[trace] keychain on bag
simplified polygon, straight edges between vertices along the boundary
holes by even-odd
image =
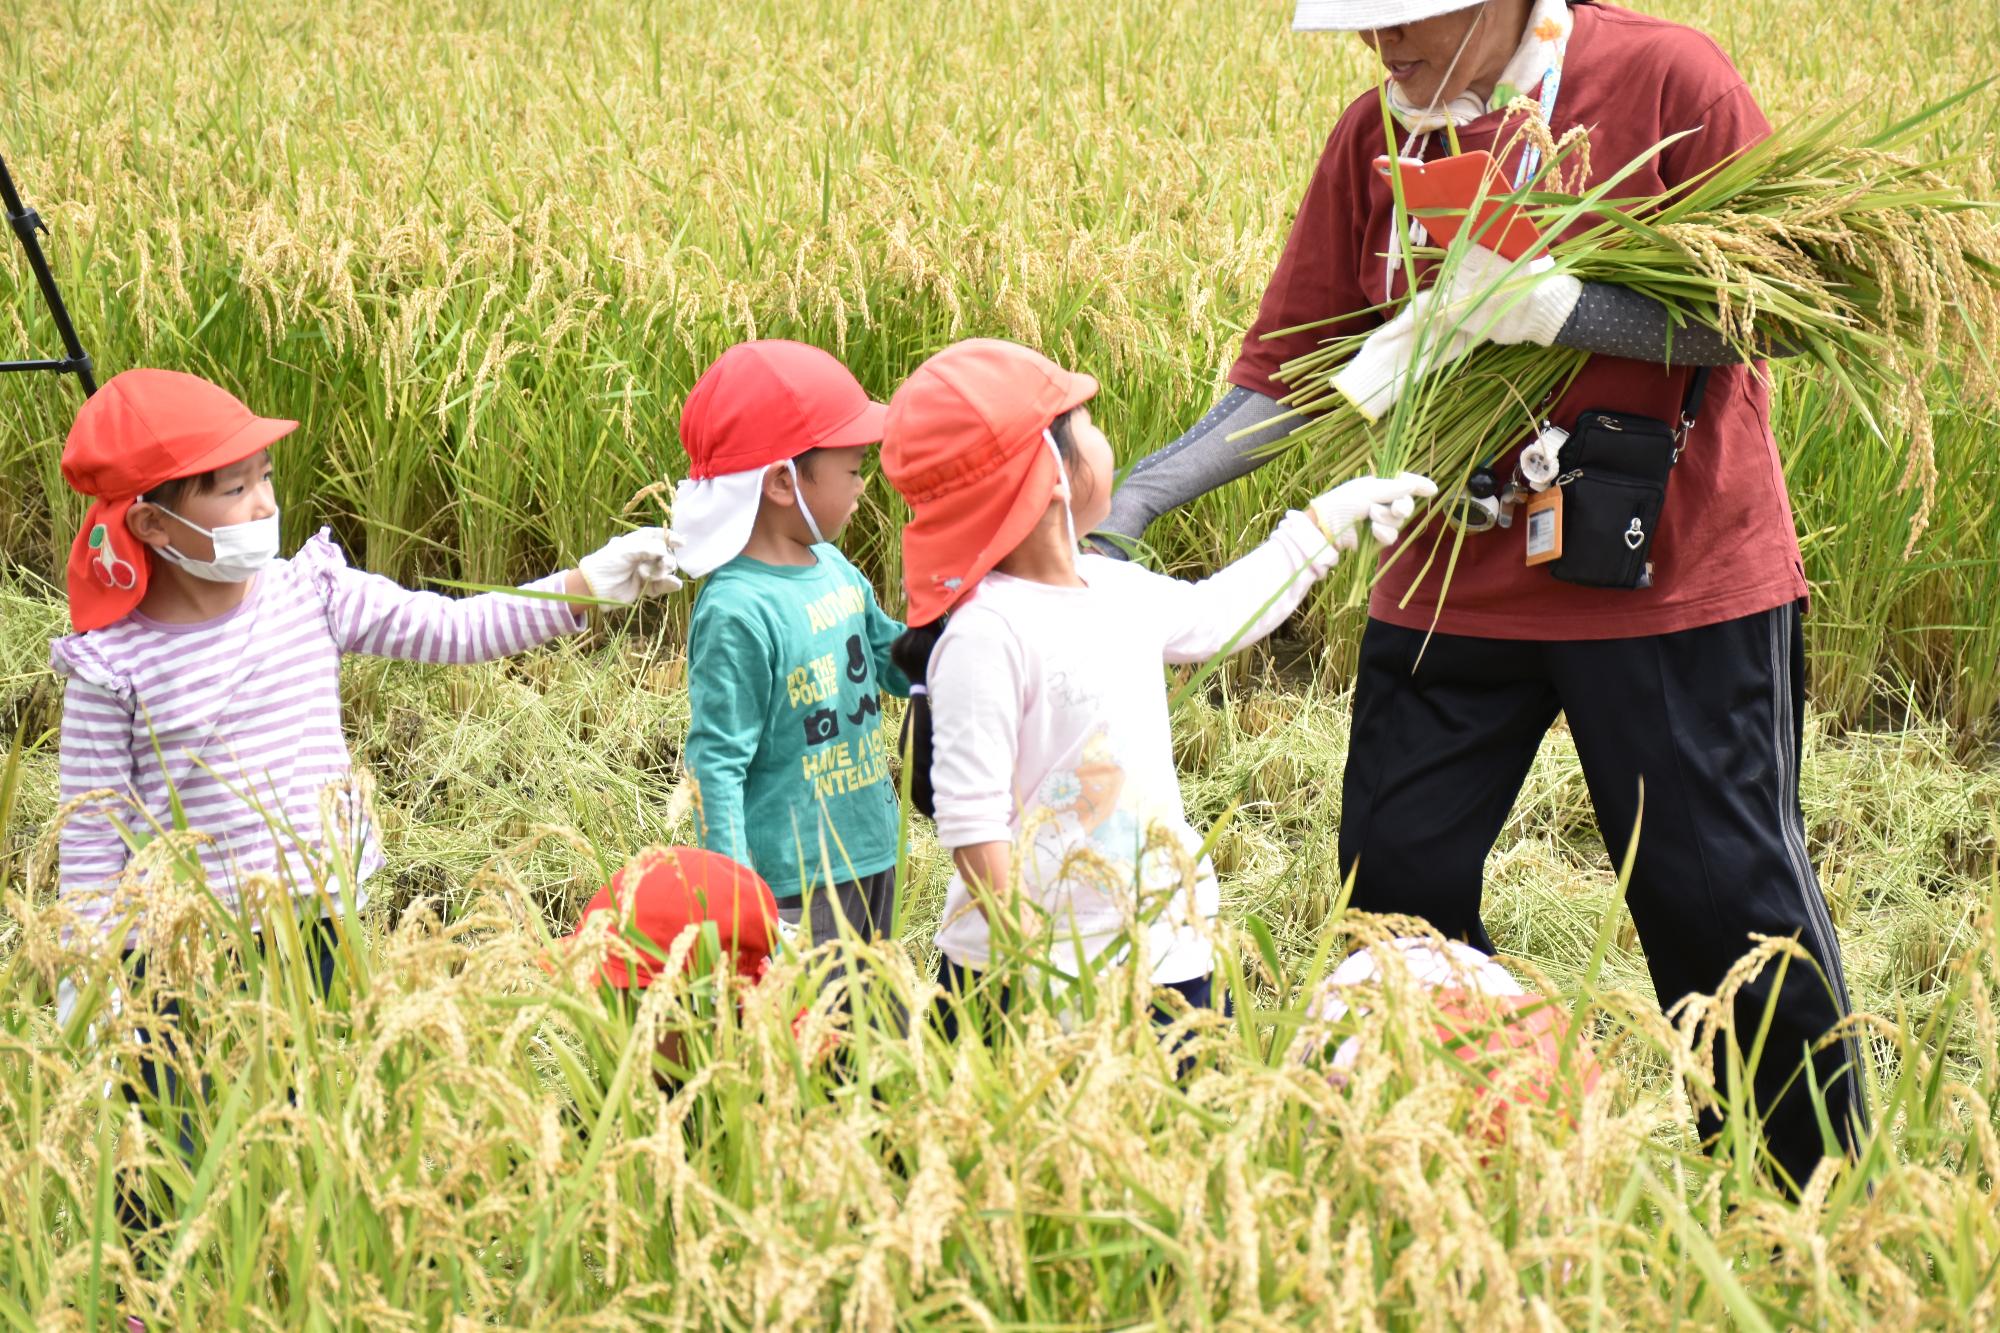
[[[1516,469],[1533,491],[1539,494],[1546,491],[1560,474],[1560,453],[1569,438],[1569,432],[1545,420],[1536,437],[1520,454]]]
[[[1570,433],[1545,421],[1536,438],[1521,452],[1516,468],[1533,493],[1525,509],[1526,565],[1533,566],[1550,562],[1562,557],[1562,525],[1563,491],[1554,485],[1560,474],[1560,455]]]
[[[1534,486],[1537,474],[1558,470],[1552,481],[1542,483],[1528,506],[1524,552],[1526,565],[1549,564],[1553,577],[1584,586],[1636,589],[1652,586],[1651,554],[1670,476],[1696,420],[1712,369],[1704,366],[1694,373],[1675,424],[1633,414],[1594,410],[1580,414],[1572,430],[1557,441],[1554,427],[1547,427],[1523,455],[1523,473]]]

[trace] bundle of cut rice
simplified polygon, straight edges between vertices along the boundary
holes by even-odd
[[[1911,549],[1927,523],[1937,480],[1926,391],[1938,369],[1953,371],[1961,392],[1990,395],[2000,381],[1991,353],[2000,330],[2000,236],[1992,202],[1972,198],[1952,177],[1965,174],[1963,161],[1923,157],[1912,149],[1929,124],[1978,88],[1856,143],[1847,113],[1781,132],[1659,200],[1616,199],[1622,172],[1582,194],[1555,189],[1588,146],[1572,141],[1549,153],[1540,179],[1503,200],[1523,207],[1544,235],[1563,236],[1548,248],[1556,268],[1583,280],[1631,287],[1663,301],[1676,320],[1718,328],[1747,361],[1781,347],[1818,366],[1884,445],[1907,454],[1901,488],[1918,492],[1909,541]],[[1408,387],[1389,413],[1371,425],[1330,383],[1366,335],[1331,340],[1280,371],[1302,424],[1279,447],[1307,446],[1322,475],[1423,470],[1440,482],[1440,505],[1454,496],[1477,465],[1528,439],[1589,355],[1573,349],[1482,344],[1454,359],[1447,314],[1422,327]],[[1442,253],[1436,281],[1446,281],[1467,252],[1476,227],[1468,224]],[[1489,319],[1516,267],[1476,317]],[[1454,530],[1444,523],[1425,522],[1436,543]]]

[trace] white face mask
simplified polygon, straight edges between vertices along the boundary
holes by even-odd
[[[275,512],[266,518],[208,529],[193,523],[163,506],[158,506],[164,512],[211,539],[215,551],[210,560],[197,560],[180,553],[170,544],[156,548],[164,558],[196,577],[220,583],[239,583],[252,578],[277,556],[280,541],[279,516]]]

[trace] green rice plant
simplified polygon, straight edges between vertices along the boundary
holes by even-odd
[[[1375,77],[1359,41],[1288,34],[1280,20],[1136,0],[1077,14],[1045,0],[978,6],[899,0],[887,10],[761,0],[632,12],[601,0],[553,11],[522,3],[347,6],[202,0],[177,27],[142,5],[29,7],[0,32],[0,71],[22,95],[0,106],[0,144],[47,221],[55,269],[101,369],[157,364],[203,372],[302,427],[278,452],[288,542],[329,524],[356,563],[401,579],[491,583],[535,576],[593,547],[637,492],[680,468],[674,421],[685,387],[716,352],[750,333],[800,337],[835,350],[879,397],[942,342],[978,333],[1029,340],[1103,380],[1100,417],[1126,462],[1172,439],[1211,403],[1276,257],[1315,151],[1341,106]],[[1997,25],[1871,2],[1833,14],[1804,0],[1753,7],[1675,0],[1662,12],[1713,31],[1779,121],[1840,98],[1880,125],[1944,96],[2000,63]],[[1809,624],[1814,674],[1911,683],[1965,722],[1988,720],[1997,630],[1978,591],[1999,534],[1977,510],[1972,524],[1936,522],[1911,561],[1949,573],[1913,584],[1807,552],[1815,586],[1902,587],[1895,628],[1870,662],[1822,655]],[[82,509],[55,469],[74,394],[38,376],[0,380],[0,559],[53,578]],[[1148,534],[1162,566],[1211,570],[1336,474],[1334,457],[1308,455],[1201,498]],[[1987,95],[1928,125],[1917,148],[1972,197],[1989,199],[1997,101]],[[1820,506],[1817,527],[1851,524],[1865,500],[1840,490],[1847,440],[1782,438],[1795,497]],[[1314,654],[1328,684],[1344,681],[1361,603],[1348,583],[1321,590],[1284,655]],[[0,345],[45,348],[52,334],[14,247],[0,247]],[[1940,476],[1974,476],[1991,454],[1978,409],[1948,415],[1949,382],[1932,398]],[[879,585],[894,588],[900,506],[882,487],[846,542]],[[1836,391],[1820,373],[1779,365],[1776,386],[1806,408]],[[279,66],[319,70],[312,80],[242,77]],[[1839,58],[1865,30],[1872,61]]]
[[[540,962],[580,902],[632,848],[681,837],[662,777],[637,762],[654,727],[685,728],[676,659],[637,617],[593,643],[459,671],[357,661],[348,676],[355,752],[376,783],[388,863],[367,918],[341,926],[341,979],[324,999],[309,985],[290,916],[230,917],[171,856],[147,903],[161,966],[135,984],[112,957],[65,948],[48,892],[55,756],[43,722],[1,775],[31,854],[0,866],[0,1170],[21,1186],[0,1198],[0,1321],[23,1327],[95,1325],[134,1305],[159,1324],[428,1325],[459,1317],[494,1323],[1203,1323],[1254,1313],[1284,1324],[1584,1321],[1978,1322],[1996,1249],[1984,1143],[1993,1103],[1991,920],[2000,772],[1961,764],[1939,727],[1834,738],[1810,725],[1804,767],[1807,826],[1869,1026],[1879,1136],[1865,1167],[1791,1206],[1757,1182],[1736,1147],[1704,1156],[1692,1141],[1688,1097],[1718,1097],[1688,1028],[1661,1021],[1571,747],[1560,731],[1537,763],[1493,862],[1488,922],[1518,966],[1587,1019],[1611,1074],[1597,1102],[1522,1113],[1501,1153],[1468,1136],[1483,1079],[1509,1076],[1450,1055],[1421,996],[1397,996],[1376,1026],[1315,1029],[1305,1006],[1331,958],[1393,926],[1344,914],[1332,850],[1346,720],[1342,699],[1211,680],[1175,705],[1192,818],[1212,828],[1226,893],[1220,955],[1236,1018],[1187,1017],[1169,1050],[1117,969],[1056,993],[1030,959],[1008,956],[994,979],[1024,996],[989,1047],[894,1020],[934,1003],[928,947],[947,867],[927,832],[912,828],[902,941],[872,948],[857,1025],[829,986],[853,945],[782,960],[775,979],[751,994],[705,967],[635,1006],[612,1003],[589,981],[597,951],[630,946],[601,933]],[[190,1014],[180,1057],[192,1095],[124,1102],[138,1015],[170,995]],[[40,642],[59,613],[44,588],[1,586],[0,683],[45,680]],[[122,1178],[155,1204],[159,1230],[128,1238],[107,1203]],[[71,1028],[56,1031],[47,998],[56,971],[96,977]],[[1335,1087],[1318,1065],[1325,1043],[1359,1036],[1367,1078]],[[671,1063],[653,1052],[666,1029],[695,1038]],[[836,1063],[816,1054],[832,1031],[851,1034]],[[183,1115],[193,1118],[194,1160],[177,1148]],[[112,983],[127,1007],[105,1019]]]
[[[8,891],[22,933],[0,966],[0,1163],[17,1186],[0,1199],[0,1319],[20,1328],[89,1324],[130,1309],[169,1326],[271,1322],[306,1328],[478,1322],[953,1324],[1470,1323],[1507,1327],[1633,1319],[1778,1325],[1977,1322],[1989,1314],[1996,1257],[1993,1064],[1959,1054],[1992,1047],[2000,973],[1990,882],[1925,1014],[1863,1021],[1880,1061],[1877,1128],[1856,1168],[1818,1174],[1798,1205],[1762,1186],[1732,1132],[1707,1156],[1691,1140],[1690,1108],[1712,1098],[1742,1117],[1741,1096],[1708,1080],[1704,1038],[1735,1042],[1726,1018],[1697,1002],[1672,1023],[1602,966],[1617,931],[1605,913],[1570,980],[1539,979],[1596,1037],[1607,1078],[1545,1106],[1505,1102],[1503,1139],[1474,1132],[1495,1105],[1481,1089],[1514,1077],[1508,1057],[1470,1063],[1439,1036],[1431,997],[1392,972],[1370,1015],[1327,1024],[1307,1011],[1329,956],[1408,926],[1335,913],[1306,954],[1290,958],[1256,917],[1222,933],[1234,1018],[1191,1013],[1165,1032],[1148,1022],[1124,967],[1049,993],[1026,956],[1005,951],[966,1008],[992,1035],[947,1045],[924,1018],[937,994],[916,951],[846,941],[785,958],[752,988],[721,963],[712,934],[676,941],[662,981],[632,1003],[593,983],[604,957],[636,948],[605,919],[573,943],[550,941],[535,895],[505,860],[488,867],[455,921],[419,901],[396,924],[338,923],[336,980],[321,994],[290,911],[230,917],[169,854],[156,856],[142,940],[152,965],[135,979],[110,954],[63,944],[60,915]],[[171,1050],[178,1089],[126,1099],[136,1057]],[[83,979],[79,1013],[58,1032],[41,1000],[58,969]],[[128,1233],[109,1204],[117,1189],[146,1201],[157,1223]],[[134,1041],[168,999],[181,1006],[172,1043]],[[1352,1074],[1330,1081],[1324,1052],[1350,1036],[1359,1043]],[[1729,983],[1792,961],[1777,941],[1748,958]],[[858,951],[862,980],[846,1000],[837,979]],[[1006,1015],[979,1010],[1003,983],[1016,997]]]

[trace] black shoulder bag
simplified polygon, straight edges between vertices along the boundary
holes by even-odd
[[[1633,589],[1652,586],[1651,553],[1670,475],[1701,409],[1712,367],[1699,367],[1689,384],[1677,422],[1673,425],[1645,416],[1592,409],[1581,413],[1559,455],[1560,474],[1555,484],[1562,490],[1562,554],[1548,564],[1557,579],[1586,586]]]

